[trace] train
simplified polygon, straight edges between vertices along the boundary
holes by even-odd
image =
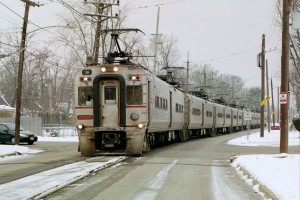
[[[87,66],[75,73],[74,91],[75,117],[79,140],[79,150],[82,155],[108,154],[135,155],[141,155],[149,150],[157,144],[162,144],[189,140],[194,137],[211,136],[215,136],[219,134],[230,133],[245,129],[247,124],[243,117],[247,111],[237,108],[228,106],[211,101],[185,91],[165,79],[155,75],[146,68],[139,64],[131,61],[131,57],[122,51],[111,53],[106,57],[106,63]],[[260,114],[256,112],[251,112],[251,119],[247,121],[252,129],[260,127]]]

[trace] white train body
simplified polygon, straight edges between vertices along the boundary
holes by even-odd
[[[152,74],[147,70],[138,65],[131,63],[125,64],[115,63],[87,67],[77,72],[75,76],[75,113],[79,136],[79,146],[80,150],[83,155],[90,155],[98,153],[129,154],[140,154],[150,150],[150,146],[157,143],[189,140],[192,136],[209,135],[213,136],[219,133],[231,132],[245,128],[246,124],[243,120],[243,111],[233,108],[211,102],[184,92],[171,85]],[[251,121],[251,127],[256,128],[259,124],[257,114],[253,113],[253,117]]]

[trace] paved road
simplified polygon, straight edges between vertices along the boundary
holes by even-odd
[[[64,200],[69,199],[104,200],[117,200],[122,199],[127,200],[152,200],[187,199],[191,200],[195,199],[214,200],[223,199],[237,200],[244,199],[254,200],[263,199],[260,195],[254,192],[251,187],[244,183],[236,173],[228,161],[231,156],[238,154],[275,154],[279,153],[279,148],[267,147],[244,147],[227,145],[226,142],[230,139],[247,134],[243,132],[211,138],[208,138],[170,145],[165,147],[155,149],[141,157],[134,157],[130,158],[116,166],[102,170],[59,191],[43,199],[55,199]],[[289,148],[289,153],[300,153],[298,148]]]
[[[32,149],[41,149],[45,151],[41,153],[29,156],[23,157],[20,159],[2,162],[0,161],[0,184],[1,184],[40,172],[57,167],[77,161],[85,160],[87,158],[82,156],[77,151],[78,143],[74,142],[38,142],[31,145],[20,145],[23,146],[27,146]]]

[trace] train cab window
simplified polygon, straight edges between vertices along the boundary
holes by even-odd
[[[88,105],[92,105],[93,101],[93,91],[91,86],[84,86],[82,87],[78,87],[78,105],[83,106]]]
[[[126,97],[127,105],[141,105],[143,101],[142,86],[140,85],[134,85],[132,86],[127,86],[126,89]]]
[[[104,96],[105,104],[116,104],[116,87],[114,86],[106,86],[104,89]]]

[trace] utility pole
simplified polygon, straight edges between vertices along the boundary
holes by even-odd
[[[159,22],[160,12],[160,8],[158,5],[157,16],[156,30],[155,37],[155,47],[154,52],[155,50],[154,55],[154,61],[153,70],[153,74],[156,74],[156,70],[157,56],[157,50],[158,46],[157,48],[158,40]]]
[[[34,6],[33,7],[37,6],[39,7],[40,5],[29,0],[22,0],[25,4],[25,10],[24,15],[22,32],[20,50],[19,61],[18,72],[16,88],[16,107],[15,126],[15,144],[19,145],[20,131],[20,123],[21,111],[20,113],[21,108],[22,90],[23,67],[24,66],[25,54],[26,43],[27,27],[28,22],[29,10],[30,6]]]
[[[189,87],[189,63],[190,65],[189,56],[189,51],[187,54],[187,63],[186,61],[187,67],[187,83],[186,90],[188,93]]]
[[[273,83],[271,78],[271,89],[272,103],[272,115],[273,127],[275,127],[275,117],[274,102],[273,87]]]
[[[282,45],[281,66],[281,91],[280,93],[281,95],[285,94],[287,99],[286,98],[287,101],[281,103],[280,106],[280,153],[288,153],[288,104],[289,106],[288,100],[289,100],[288,96],[289,96],[288,92],[289,72],[289,52],[290,48],[289,31],[289,24],[290,4],[291,0],[284,0],[283,2],[282,13]]]
[[[268,102],[270,102],[268,99],[267,104],[267,118],[268,128],[268,132],[270,132],[270,103]],[[266,60],[266,74],[267,90],[267,97],[269,97],[269,84],[268,69],[268,60]]]
[[[93,54],[94,56],[94,64],[97,64],[98,62],[99,53],[99,49],[101,33],[101,16],[98,16],[96,31],[95,35],[94,46]],[[102,14],[103,10],[103,6],[102,5],[98,5],[97,8],[97,12],[99,15]]]
[[[93,62],[94,64],[98,64],[99,52],[100,43],[101,33],[103,32],[102,27],[102,23],[110,18],[118,18],[118,15],[114,16],[109,16],[104,14],[104,10],[107,9],[111,9],[113,5],[115,5],[119,6],[119,0],[117,0],[117,3],[110,3],[102,2],[95,0],[92,2],[91,2],[84,0],[84,3],[91,4],[93,4],[96,8],[96,14],[83,14],[89,16],[96,17],[97,21],[97,25],[96,27],[94,44],[93,55]]]
[[[263,101],[265,97],[265,91],[264,93],[265,87],[265,34],[263,34],[262,37],[262,43],[261,60],[261,101]],[[261,108],[260,130],[260,137],[264,137],[264,105],[262,105]]]
[[[279,98],[280,94],[280,87],[277,87],[277,122],[280,123],[280,100]]]

